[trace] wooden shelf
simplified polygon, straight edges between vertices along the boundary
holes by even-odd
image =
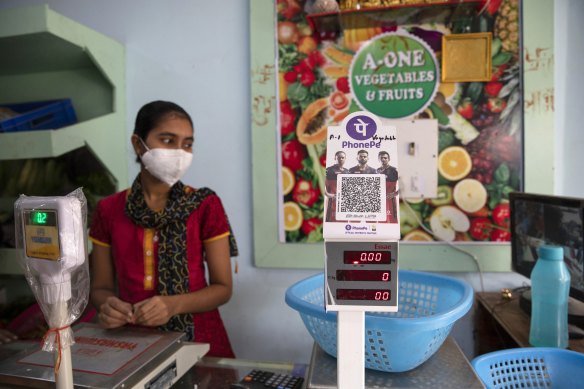
[[[519,294],[515,293],[512,299],[509,300],[503,299],[501,293],[497,292],[476,293],[476,300],[478,304],[476,347],[477,356],[494,350],[518,347],[530,347],[529,340],[530,318],[519,306]],[[584,352],[584,339],[570,339],[569,344],[569,349],[580,352]]]
[[[484,0],[453,0],[447,1],[429,3],[422,1],[414,3],[390,5],[382,7],[363,7],[359,9],[353,9],[341,10],[336,12],[314,13],[307,16],[308,21],[315,34],[319,35],[320,39],[326,39],[334,36],[346,28],[346,20],[351,20],[351,28],[366,28],[368,25],[367,19],[376,22],[387,22],[391,24],[398,17],[403,18],[405,10],[409,9],[414,12],[416,8],[423,8],[432,7],[436,9],[456,9],[456,13],[457,17],[476,11],[484,4]],[[367,16],[362,19],[362,25],[356,24],[355,16]]]

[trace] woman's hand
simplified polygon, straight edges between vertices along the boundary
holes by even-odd
[[[98,317],[100,327],[108,329],[120,327],[128,323],[134,323],[133,308],[131,304],[125,302],[114,296],[109,296],[106,300],[100,307]]]
[[[167,296],[155,296],[135,304],[134,305],[134,314],[135,324],[147,326],[159,326],[167,323],[174,314],[173,307],[171,303],[171,297]]]
[[[130,303],[120,300],[115,294],[115,275],[113,261],[110,247],[94,244],[92,252],[90,256],[91,272],[91,292],[90,296],[93,304],[99,311],[98,320],[100,327],[107,329],[120,327],[134,322],[133,313],[133,308]]]

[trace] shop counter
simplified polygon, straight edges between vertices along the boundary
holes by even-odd
[[[253,370],[261,370],[276,373],[304,377],[303,389],[333,389],[337,387],[337,360],[324,352],[318,345],[314,344],[309,365],[303,364],[268,362],[240,359],[203,357],[171,386],[175,389],[229,389],[232,383],[238,382]],[[366,389],[379,388],[449,388],[456,389],[463,388],[476,389],[484,387],[453,338],[449,335],[439,350],[423,364],[411,371],[400,373],[388,373],[367,369],[365,376],[365,385]],[[11,344],[0,346],[0,364],[4,363],[6,358],[23,349],[30,348],[33,344],[25,342],[16,342]],[[36,381],[35,387],[54,387],[50,380]],[[7,384],[0,381],[0,389],[22,388],[22,385]],[[119,387],[132,387],[126,384]],[[37,342],[34,347],[40,347]],[[25,386],[30,387],[28,381]]]
[[[229,389],[231,384],[239,382],[244,377],[253,370],[259,370],[272,372],[278,374],[285,374],[300,377],[305,377],[309,367],[305,364],[301,364],[270,362],[266,362],[242,359],[217,358],[211,357],[204,357],[194,366],[180,379],[171,387],[174,389]]]
[[[272,363],[235,359],[213,358],[205,357],[188,371],[172,388],[183,389],[229,389],[231,383],[240,381],[248,373],[254,369],[270,371],[281,374],[288,374],[305,377],[304,388],[309,389],[333,389],[337,387],[337,360],[324,352],[318,345],[314,343],[310,365],[279,363]],[[427,388],[458,389],[462,388],[475,389],[484,387],[468,361],[453,338],[449,335],[439,350],[428,360],[420,366],[410,371],[401,373],[389,373],[366,369],[365,384],[366,389],[381,388]]]

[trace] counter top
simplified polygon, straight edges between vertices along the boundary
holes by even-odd
[[[336,389],[337,360],[324,352],[316,343],[313,348],[310,365],[302,364],[256,361],[252,360],[204,357],[175,382],[172,388],[177,389],[229,389],[231,384],[238,382],[246,375],[253,370],[263,370],[281,374],[288,374],[305,378],[304,389]],[[469,363],[453,338],[449,336],[437,352],[424,363],[411,371],[400,373],[389,373],[366,369],[365,382],[367,389],[380,388],[450,388],[454,389],[465,388],[473,389],[483,388],[482,384]],[[23,349],[24,342],[16,342],[13,344],[0,347],[0,360],[9,357],[14,353]],[[22,386],[5,385],[0,384],[0,388],[21,388]],[[55,385],[48,380],[38,384],[48,386]],[[38,343],[34,347],[39,348]],[[2,356],[3,352],[8,355]]]
[[[485,335],[477,340],[482,343],[478,345],[478,353],[480,354],[502,348],[523,347],[530,347],[529,340],[530,320],[530,316],[521,309],[519,302],[519,293],[515,293],[511,299],[504,299],[500,292],[484,292],[476,294],[476,300],[480,307],[491,317],[476,325],[481,334],[485,332],[502,336],[501,331],[495,325],[501,326],[505,336],[498,340],[504,343],[495,346],[486,344],[488,340]],[[569,349],[578,352],[584,352],[584,339],[580,338],[569,339]],[[505,337],[510,337],[509,343],[504,341]],[[478,314],[483,314],[480,309]]]
[[[367,369],[365,375],[365,389],[384,388],[410,388],[457,389],[464,388],[468,389],[485,388],[453,338],[449,335],[436,353],[418,367],[406,372],[396,373],[390,373]],[[307,389],[332,389],[337,388],[337,360],[324,352],[316,343],[312,354],[310,368],[307,379]]]
[[[333,389],[337,387],[336,377],[337,360],[324,352],[318,345],[314,343],[310,365],[298,364],[275,363],[233,359],[204,358],[187,372],[172,388],[179,389],[229,389],[230,384],[238,381],[253,369],[265,370],[283,374],[289,374],[306,377],[304,389]],[[411,371],[400,373],[389,373],[367,369],[365,376],[366,389],[381,388],[429,388],[458,389],[462,388],[473,389],[485,388],[453,338],[449,336],[437,352],[424,363]]]
[[[301,364],[269,362],[256,361],[252,360],[204,357],[171,387],[174,389],[229,389],[230,385],[239,381],[253,369],[269,371],[279,374],[287,374],[301,377],[305,377],[308,368],[306,364]]]

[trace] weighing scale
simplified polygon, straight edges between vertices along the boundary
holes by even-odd
[[[209,351],[209,344],[185,342],[185,334],[174,332],[162,332],[158,330],[124,327],[113,330],[104,330],[94,324],[84,323],[74,327],[76,342],[71,348],[74,387],[102,389],[131,388],[167,388],[178,380]],[[54,388],[55,384],[51,354],[40,350],[38,342],[17,341],[0,347],[0,388],[16,387]]]
[[[397,144],[395,127],[382,125],[377,117],[368,112],[360,111],[347,116],[339,126],[329,126],[327,136],[327,173],[325,211],[323,234],[325,241],[325,307],[327,311],[337,311],[337,380],[339,389],[361,389],[365,387],[365,311],[396,312],[398,308],[398,241],[400,237],[399,224],[399,199],[397,183]],[[342,153],[346,162],[357,161],[356,165],[349,169],[344,167],[343,158],[337,158]]]
[[[30,197],[22,195],[15,203],[15,223],[17,239],[17,248],[23,250],[21,263],[28,281],[50,327],[43,341],[43,351],[39,350],[38,343],[28,347],[22,342],[16,342],[8,347],[16,352],[3,355],[0,365],[0,382],[31,387],[56,386],[60,389],[77,387],[100,388],[160,388],[169,386],[177,380],[209,351],[209,345],[183,341],[184,334],[126,327],[113,330],[104,330],[95,326],[77,326],[74,333],[70,326],[81,314],[87,304],[90,286],[87,263],[86,213],[86,201],[81,188],[68,195],[56,197]],[[8,346],[3,346],[0,350],[4,353]],[[51,354],[45,351],[54,351],[54,361]]]
[[[365,389],[389,388],[400,389],[424,388],[439,389],[485,389],[472,367],[452,336],[448,336],[437,352],[420,366],[411,371],[396,373],[389,373],[375,370],[367,369],[365,376]],[[338,361],[332,357],[315,344],[312,351],[311,362],[307,373],[306,384],[308,389],[336,389],[338,381],[337,368]]]

